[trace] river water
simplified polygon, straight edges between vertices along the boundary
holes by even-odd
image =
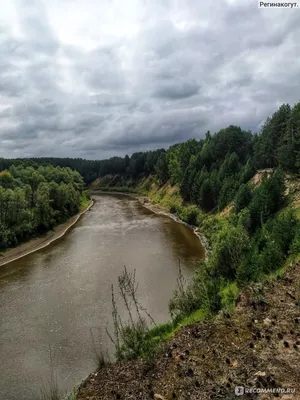
[[[166,217],[154,214],[145,208],[136,200],[127,196],[107,194],[95,197],[95,204],[66,235],[46,248],[4,266],[0,268],[0,400],[39,400],[41,388],[47,386],[52,375],[51,370],[55,371],[55,378],[63,390],[70,390],[91,372],[95,369],[95,349],[106,348],[111,355],[113,351],[112,345],[105,332],[106,325],[111,328],[111,285],[117,283],[117,279],[125,265],[130,272],[136,269],[136,278],[139,284],[138,292],[140,301],[158,323],[168,321],[168,301],[176,285],[179,259],[184,274],[187,278],[191,276],[199,260],[204,257],[204,250],[195,234],[189,228]]]

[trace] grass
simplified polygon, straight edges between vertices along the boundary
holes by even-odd
[[[155,326],[149,330],[145,339],[151,344],[155,345],[163,341],[166,341],[172,338],[178,330],[179,331],[183,326],[187,326],[192,324],[201,322],[212,316],[206,308],[202,308],[195,311],[189,315],[180,320],[176,322],[169,322],[164,324],[160,324]]]
[[[80,208],[80,212],[84,211],[88,206],[90,204],[90,200],[85,192],[83,192],[81,200]]]
[[[48,378],[46,385],[44,381],[41,391],[40,399],[43,400],[61,400],[62,396],[62,394],[59,388],[59,386],[56,372],[55,371],[54,360],[51,347],[49,345],[49,351],[50,369],[49,380]]]
[[[192,324],[201,322],[211,317],[211,313],[205,308],[200,308],[184,318],[180,323],[179,326],[187,326]]]
[[[73,391],[63,398],[62,400],[76,400],[77,395],[77,391],[75,390]]]
[[[222,309],[227,312],[231,313],[233,310],[235,306],[235,301],[238,295],[240,290],[239,289],[236,282],[234,282],[228,285],[220,291]]]

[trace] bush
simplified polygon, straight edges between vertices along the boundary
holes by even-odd
[[[199,211],[197,207],[195,206],[190,206],[186,208],[186,222],[191,225],[196,226],[197,224],[198,217]]]
[[[260,280],[263,275],[272,273],[280,268],[285,259],[289,255],[300,254],[300,224],[293,211],[289,211],[268,220],[252,239],[251,244],[251,250],[239,267],[237,272],[239,286],[243,286],[247,282]]]
[[[300,230],[298,230],[297,233],[294,238],[292,242],[289,250],[289,254],[295,256],[300,255]]]
[[[226,311],[230,312],[234,309],[235,301],[238,295],[239,291],[239,289],[236,282],[233,283],[227,286],[220,291],[221,301],[222,306]]]
[[[179,263],[179,272],[177,280],[177,286],[172,297],[169,301],[169,310],[173,321],[178,321],[191,313],[199,308],[202,304],[201,290],[195,278],[188,285],[182,274],[181,268]]]
[[[209,266],[214,276],[222,277],[232,282],[236,277],[236,271],[244,255],[249,249],[249,239],[245,230],[240,227],[235,227],[227,224],[218,234],[213,246],[213,257],[209,261]]]

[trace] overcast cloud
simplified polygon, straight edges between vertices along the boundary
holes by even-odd
[[[0,18],[0,156],[9,157],[52,156],[82,157],[91,159],[130,154],[135,151],[159,148],[193,137],[201,138],[209,128],[212,132],[233,123],[254,132],[259,131],[262,121],[284,102],[292,104],[300,100],[300,9],[259,9],[256,0],[125,0],[3,0]]]

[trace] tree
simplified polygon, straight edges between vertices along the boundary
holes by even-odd
[[[284,176],[281,170],[277,169],[271,177],[265,179],[261,185],[254,191],[253,197],[249,205],[249,207],[251,218],[251,226],[254,231],[257,228],[262,226],[265,221],[281,207],[284,198],[285,186]]]
[[[238,213],[243,209],[248,206],[252,198],[252,193],[250,189],[248,184],[242,184],[239,189],[236,195],[234,205],[234,209],[235,213]]]
[[[73,171],[69,168],[54,167],[47,165],[38,166],[34,165],[27,166],[26,161],[24,164],[18,163],[11,165],[9,171],[5,170],[0,173],[0,248],[4,248],[13,246],[37,233],[51,228],[56,224],[79,211],[83,186],[83,179],[77,171]]]
[[[155,166],[155,173],[161,185],[165,184],[169,178],[170,177],[168,168],[168,164],[167,159],[166,152],[162,152],[159,157],[157,162]]]
[[[245,230],[239,226],[237,227],[228,225],[224,227],[218,235],[213,247],[213,256],[209,264],[213,276],[222,277],[230,281],[234,280],[236,277],[236,271],[244,256],[249,249],[249,239]]]

